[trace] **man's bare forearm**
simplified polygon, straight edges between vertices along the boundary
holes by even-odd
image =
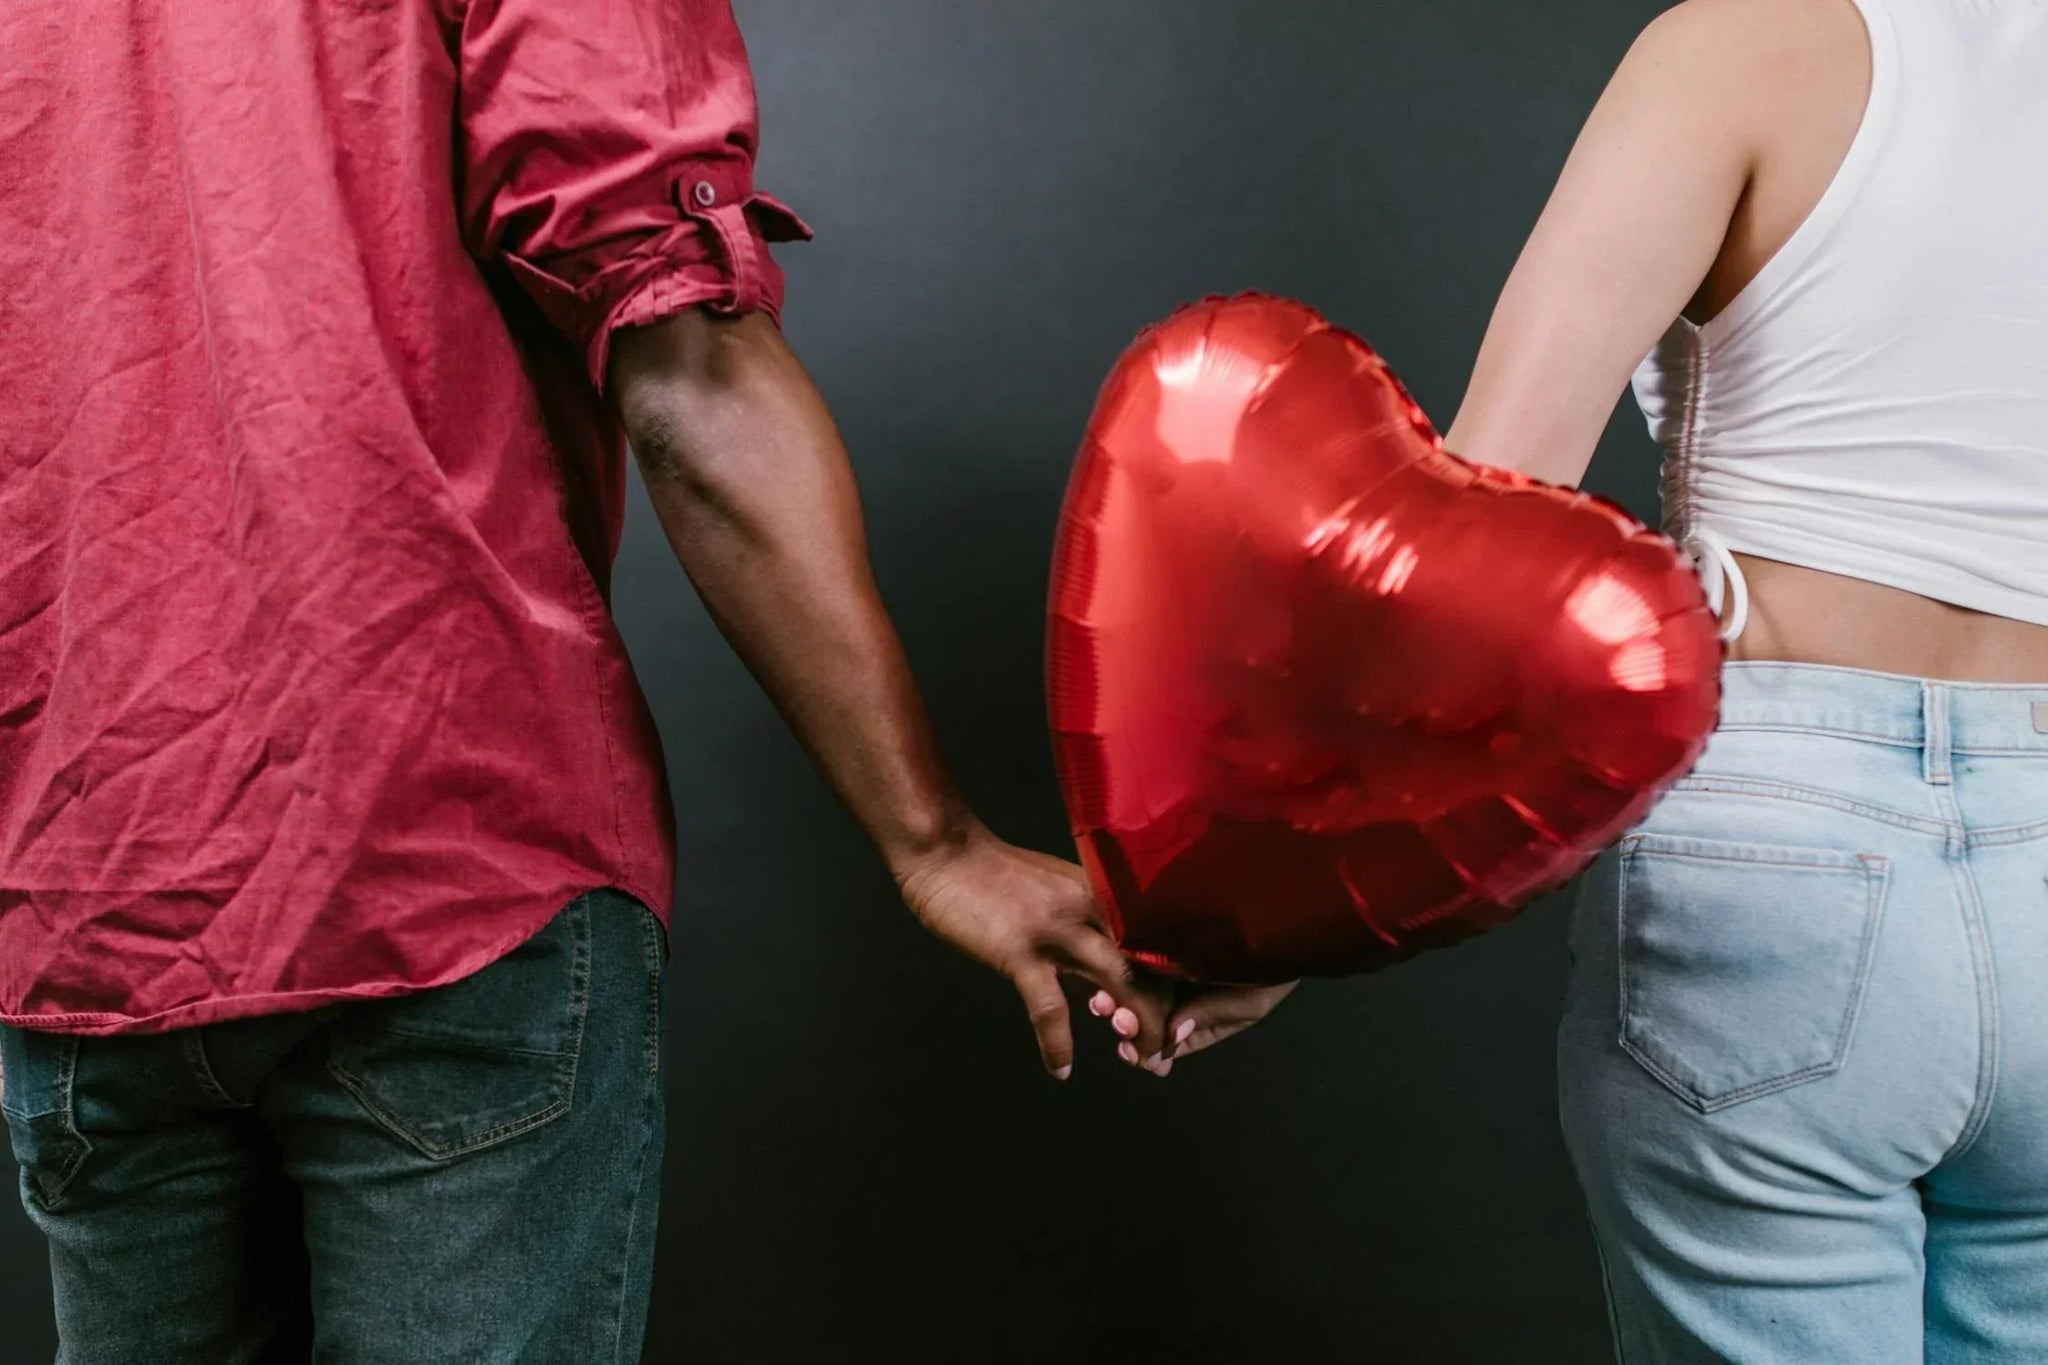
[[[714,618],[900,879],[930,856],[969,837],[973,822],[944,769],[904,655],[872,580],[857,494],[842,442],[821,398],[772,321],[758,314],[732,321],[695,312],[618,337],[611,369],[611,385],[668,540]]]
[[[843,445],[821,398],[772,321],[758,315],[732,320],[693,312],[616,338],[609,386],[641,462],[655,507],[679,559],[720,626],[886,859],[912,912],[936,936],[1010,979],[1026,1008],[1047,1070],[1062,1079],[1073,1070],[1074,1046],[1061,976],[1095,983],[1114,1001],[1129,1060],[1165,1074],[1165,1018],[1170,992],[1134,977],[1106,932],[1078,867],[1004,843],[975,822],[944,768],[906,659],[872,581],[856,489]]]

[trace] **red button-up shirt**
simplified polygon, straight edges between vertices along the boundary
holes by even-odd
[[[751,186],[756,114],[746,57],[726,0],[177,0],[6,0],[0,7],[0,784],[0,1019],[80,1034],[161,1029],[433,986],[475,971],[528,936],[579,891],[612,884],[667,912],[674,850],[658,740],[606,605],[622,519],[624,443],[600,393],[612,331],[692,307],[776,310],[781,284],[765,243],[805,235],[801,223]]]

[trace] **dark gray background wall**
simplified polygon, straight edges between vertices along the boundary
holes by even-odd
[[[1547,902],[1488,940],[1366,980],[1308,986],[1264,1027],[1161,1081],[1124,1072],[1091,1026],[1078,1077],[1064,1090],[1044,1080],[1008,989],[921,937],[866,849],[705,619],[641,506],[619,570],[618,609],[667,740],[680,808],[684,867],[673,983],[670,1172],[649,1361],[1574,1362],[1607,1358],[1596,1264],[1554,1126],[1551,1032],[1562,983],[1561,902]],[[819,241],[782,251],[791,282],[786,327],[843,422],[864,487],[879,573],[957,770],[985,818],[1013,840],[1067,848],[1046,740],[1038,673],[1046,563],[1063,480],[1098,384],[1131,333],[1190,297],[1254,287],[1302,297],[1379,345],[1442,424],[1449,423],[1495,295],[1586,111],[1654,0],[737,0],[757,68],[766,138],[759,179],[811,219]],[[0,1206],[0,1365],[49,1360],[47,1281],[39,1247],[11,1198]],[[1590,483],[1644,514],[1654,505],[1654,452],[1627,412],[1605,442]]]

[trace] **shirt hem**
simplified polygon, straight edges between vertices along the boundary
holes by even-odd
[[[427,982],[376,981],[307,990],[213,997],[139,1016],[109,1010],[50,1014],[19,1014],[0,1011],[0,1025],[31,1031],[83,1036],[160,1033],[241,1019],[311,1011],[330,1004],[398,997],[423,992],[459,982],[499,960],[528,940],[579,896],[605,888],[617,889],[642,903],[667,933],[672,910],[668,895],[656,896],[632,878],[596,882],[554,900],[544,915],[512,934],[464,956],[455,968]]]

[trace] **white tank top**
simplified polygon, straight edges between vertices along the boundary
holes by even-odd
[[[2000,616],[2048,625],[2048,0],[1856,0],[1871,34],[1873,77],[1868,109],[1843,166],[1806,223],[1735,300],[1703,328],[1680,319],[1637,372],[1633,387],[1663,450],[1666,529],[1695,555],[1718,611],[1725,583],[1735,591],[1723,635],[1739,635],[1748,606],[1732,551],[1857,578]]]

